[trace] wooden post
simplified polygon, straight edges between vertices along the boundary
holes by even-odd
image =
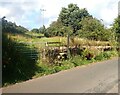
[[[70,58],[70,54],[69,45],[69,33],[67,36],[67,52],[68,58]]]
[[[67,49],[69,49],[69,33],[67,36]]]
[[[46,59],[46,55],[45,57],[46,53],[46,49],[48,48],[48,44],[49,43],[45,42],[45,48],[43,50],[43,59]]]

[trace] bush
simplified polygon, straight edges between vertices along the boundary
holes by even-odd
[[[95,60],[99,60],[99,61],[104,59],[103,56],[103,54],[101,53],[95,57]]]
[[[62,70],[60,67],[61,66],[56,66],[52,69],[56,72],[58,72]]]
[[[104,51],[103,56],[105,59],[109,59],[111,56],[110,52],[105,52]]]
[[[89,49],[85,49],[82,53],[82,57],[85,59],[90,60],[93,58],[94,58],[95,55],[94,52],[90,51]]]
[[[62,70],[70,69],[70,68],[74,67],[74,65],[70,60],[66,60],[61,63],[64,65],[61,65]]]
[[[118,52],[114,50],[115,51],[110,51],[111,55],[111,57],[118,56]]]
[[[82,58],[80,56],[76,56],[72,59],[71,60],[71,61],[74,65],[75,67],[81,65]]]
[[[109,59],[110,57],[117,56],[117,52],[115,51],[105,51],[107,52],[103,52],[96,56],[95,59],[96,60],[98,60]]]

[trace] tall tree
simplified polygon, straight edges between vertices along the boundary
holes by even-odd
[[[43,34],[46,32],[46,28],[43,24],[43,26],[39,28],[39,32]]]
[[[76,4],[72,4],[72,3],[68,5],[68,8],[65,8],[63,7],[59,15],[59,17],[60,21],[64,24],[63,25],[67,26],[71,26],[73,30],[73,33],[77,33],[75,32],[80,29],[80,27],[79,23],[81,20],[83,18],[87,16],[91,16],[90,15],[86,9],[85,8],[83,9],[79,9],[79,8]]]
[[[81,37],[82,37],[94,40],[102,40],[107,41],[111,39],[111,36],[113,39],[113,35],[112,31],[109,30],[104,28],[104,26],[98,19],[91,17],[86,17],[82,19],[80,23],[81,27],[82,28],[78,31],[78,35]]]
[[[119,41],[120,39],[120,15],[114,20],[113,29],[115,31],[116,35],[118,38]]]

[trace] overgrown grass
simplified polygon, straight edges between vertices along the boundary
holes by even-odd
[[[70,43],[72,44],[70,45],[75,45],[88,46],[106,46],[111,45],[110,42],[106,41],[97,41],[85,39],[77,38],[73,38],[75,39],[72,39]]]
[[[112,50],[114,51],[110,51],[102,52],[98,55],[95,57],[95,60],[99,61],[109,59],[112,57],[117,57],[118,55],[118,51]]]
[[[39,43],[35,46],[38,47],[44,48],[45,46],[45,44],[43,43],[48,42],[61,42],[61,45],[67,45],[67,38],[65,37],[55,37],[45,38],[47,37],[37,38],[38,34],[39,35],[43,35],[42,34],[34,33],[30,34],[32,33],[27,33],[27,35],[37,35],[37,36],[36,36],[33,38],[28,37],[21,35],[17,34],[15,35],[11,34],[7,35],[10,36],[12,39],[17,41],[18,42],[31,42],[35,43],[33,42]],[[106,46],[114,44],[112,42],[104,41],[96,41],[84,39],[78,38],[76,38],[72,39],[71,37],[70,42],[70,46],[76,45],[87,46]]]
[[[3,47],[2,52],[2,62],[3,60],[2,65],[2,85],[4,86],[8,86],[6,85],[12,84],[23,81],[30,79],[35,75],[36,68],[36,64],[37,56],[36,57],[34,60],[29,56],[23,52],[23,50],[26,51],[27,49],[27,52],[31,52],[31,49],[35,51],[37,51],[33,49],[35,48],[31,48],[27,47],[26,46],[25,44],[17,43],[11,39],[6,36],[8,35],[3,34],[3,38],[2,42],[3,40],[2,49]],[[16,48],[16,46],[19,46],[19,48]]]

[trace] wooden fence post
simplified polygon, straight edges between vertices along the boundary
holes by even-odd
[[[67,38],[67,52],[68,58],[70,58],[70,54],[69,45],[69,38],[70,38],[68,33]]]

